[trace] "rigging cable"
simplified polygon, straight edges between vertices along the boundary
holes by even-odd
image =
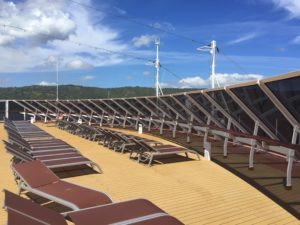
[[[83,46],[99,51],[103,52],[103,51],[109,54],[115,54],[122,55],[126,57],[133,58],[135,59],[153,63],[155,63],[155,60],[150,59],[143,57],[121,52],[108,49],[91,45],[80,42],[69,40],[62,40],[66,42],[72,43],[79,46]],[[0,26],[7,27],[20,30],[24,32],[33,32],[24,28],[16,26],[5,24],[0,24]],[[182,77],[181,77],[171,70],[165,66],[161,64],[159,66],[164,70],[166,71],[178,79],[182,79]],[[48,34],[38,33],[40,34],[49,36],[48,35]]]
[[[96,11],[99,11],[114,17],[125,20],[130,22],[141,26],[159,31],[173,36],[187,40],[193,42],[197,44],[203,45],[207,45],[207,43],[202,42],[193,38],[164,29],[151,24],[149,24],[143,23],[129,17],[122,15],[120,15],[97,8],[94,7],[90,5],[78,2],[74,0],[62,0],[64,1],[68,1],[79,6]]]
[[[67,42],[80,46],[84,46],[98,51],[105,52],[109,54],[115,54],[122,55],[126,57],[149,62],[154,63],[154,60],[149,59],[147,58],[126,53],[112,50],[104,48],[91,45],[80,42],[69,40],[61,40]],[[20,30],[26,32],[32,33],[32,31],[26,29],[21,27],[5,24],[0,24],[0,26],[5,27],[7,27]],[[43,35],[48,36],[48,34],[42,33],[37,33]]]

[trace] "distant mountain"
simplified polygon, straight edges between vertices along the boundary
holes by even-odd
[[[88,87],[72,85],[60,85],[59,88],[59,99],[81,99],[112,98],[127,97],[150,96],[155,96],[155,89],[147,87],[130,87],[108,88]],[[14,99],[18,100],[23,99],[36,99],[34,100],[43,99],[56,99],[56,86],[45,86],[33,85],[35,86],[16,87],[0,88],[0,99]],[[163,90],[164,94],[169,94],[190,91],[196,89],[165,88]]]

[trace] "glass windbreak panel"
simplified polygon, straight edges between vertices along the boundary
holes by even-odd
[[[169,116],[171,120],[175,120],[176,116],[176,113],[173,112],[159,97],[158,104],[158,105],[162,110],[163,108],[163,111],[167,113]]]
[[[177,95],[173,97],[176,98],[180,103],[195,115],[201,122],[202,123],[206,123],[207,119],[207,116],[200,110],[190,102],[187,96],[183,95]]]
[[[105,103],[111,107],[115,110],[116,110],[117,113],[121,115],[125,115],[126,113],[122,108],[117,105],[117,104],[110,100],[105,100]]]
[[[9,104],[9,119],[14,120],[24,120],[24,108],[18,104],[14,102],[10,101]],[[32,114],[31,114],[26,110],[25,120],[30,120],[30,118],[34,115]]]
[[[70,104],[72,103],[67,102],[63,102],[64,105],[72,110],[72,112],[77,113],[79,113],[80,115],[81,111],[75,106],[73,106],[77,103]]]
[[[153,117],[157,117],[159,118],[163,117],[163,113],[157,108],[158,99],[155,99],[155,101],[150,100],[150,98],[139,98],[140,101],[149,108],[155,113],[155,116]]]
[[[88,105],[84,103],[84,104],[80,102],[77,103],[80,109],[81,107],[86,113],[91,114],[91,113],[96,114],[93,112],[92,112],[90,108],[92,108],[85,105]],[[95,116],[97,115],[93,115]]]
[[[189,117],[191,117],[189,113],[182,108],[179,104],[174,101],[175,100],[171,98],[173,97],[163,97],[162,99],[168,104],[180,115],[182,116],[180,117],[179,115],[178,121],[181,122],[185,122],[191,118]],[[175,116],[174,120],[176,118]]]
[[[156,112],[159,116],[161,119],[164,115],[165,113],[166,119],[172,119],[172,114],[168,114],[173,112],[169,112],[169,110],[165,108],[165,105],[157,98],[147,98],[147,100],[145,100],[151,102],[152,106],[151,107],[155,106],[154,107],[156,108]]]
[[[256,116],[258,117],[263,121],[265,125],[269,127],[278,138],[282,141],[287,142],[291,141],[293,129],[291,125],[282,114],[274,105],[264,92],[260,89],[258,85],[245,86],[247,87],[235,88],[231,90],[256,114]]]
[[[123,100],[116,100],[119,104],[123,106],[123,108],[125,108],[131,115],[136,116],[140,113],[129,104]]]
[[[255,123],[235,101],[223,90],[219,91],[215,91],[211,92],[208,92],[208,94],[228,113],[240,124],[241,124],[243,128],[245,128],[248,133],[252,134],[254,130],[255,124]]]
[[[228,120],[217,108],[213,106],[211,102],[207,99],[205,97],[202,93],[193,93],[188,95],[190,96],[210,114],[215,119],[225,127],[227,126]]]
[[[41,111],[45,113],[48,113],[46,112],[51,113],[53,112],[49,111],[52,109],[48,109],[43,103],[42,105],[44,106],[40,106],[38,103],[31,101],[30,104],[37,108]]]
[[[95,104],[107,111],[107,113],[110,113],[108,114],[113,115],[114,114],[114,110],[109,107],[104,103],[99,101],[95,101]]]
[[[62,101],[58,101],[57,107],[58,107],[64,111],[68,112],[68,114],[71,108],[69,106],[68,108],[64,102],[62,105]]]
[[[1,101],[0,104],[0,121],[4,121],[3,120],[5,116],[5,101]]]
[[[102,113],[107,114],[103,109],[97,107],[92,103],[88,101],[84,101],[84,104],[88,106],[88,107],[92,109],[99,114],[102,115]]]
[[[151,116],[151,113],[141,104],[136,100],[134,99],[128,99],[126,100],[140,111],[144,114],[141,116],[149,117],[147,116]]]
[[[297,77],[275,81],[267,83],[266,84],[267,86],[279,100],[300,123],[300,78],[299,76]]]
[[[56,114],[57,110],[57,109],[47,102],[39,101],[40,104],[45,106],[45,107],[49,109],[49,112],[52,112],[50,113],[55,112]]]

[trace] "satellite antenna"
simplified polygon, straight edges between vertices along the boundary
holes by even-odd
[[[163,94],[159,81],[159,69],[160,65],[159,58],[159,52],[160,40],[158,37],[155,41],[156,49],[156,59],[154,64],[156,69],[155,78],[156,97],[158,97],[162,95],[163,95]]]
[[[218,52],[218,50],[217,45],[215,40],[214,40],[208,45],[197,48],[198,51],[209,51],[211,55],[212,59],[211,66],[211,77],[210,75],[211,83],[211,88],[215,88],[215,84],[216,82],[219,88],[220,86],[215,74],[216,62],[216,52]]]

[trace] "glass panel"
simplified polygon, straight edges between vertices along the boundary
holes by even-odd
[[[155,98],[148,98],[148,100],[149,100],[155,105],[163,111],[162,113],[160,110],[157,111],[161,118],[162,116],[163,118],[163,112],[167,113],[166,114],[166,119],[173,120],[173,118],[176,118],[176,115],[165,106],[166,105],[162,103],[159,99]]]
[[[258,85],[252,85],[247,87],[235,88],[231,90],[253,111],[256,115],[258,117],[263,121],[265,125],[269,127],[278,138],[282,141],[287,142],[291,141],[293,129],[291,125],[274,105],[268,97],[264,93],[259,87]]]
[[[57,106],[64,111],[69,113],[70,110],[73,112],[72,108],[68,106],[65,102],[59,101]]]
[[[273,93],[289,111],[295,118],[299,123],[300,121],[300,77],[295,77],[293,78],[292,78],[281,80],[266,83],[267,86]]]
[[[72,110],[72,112],[80,114],[80,110],[76,107],[72,105],[75,104],[76,106],[76,103],[70,104],[72,103],[67,102],[63,102],[64,105]]]
[[[237,122],[241,124],[243,128],[245,128],[248,133],[252,134],[254,129],[255,124],[254,122],[231,97],[223,90],[219,91],[209,92],[208,93],[222,108],[234,118]]]
[[[23,120],[24,118],[24,115],[20,113],[24,112],[24,108],[16,103],[14,102],[9,102],[9,119],[14,120]],[[25,118],[26,120],[30,120],[31,119],[29,118],[33,116],[31,115],[26,114],[26,118]],[[27,112],[28,114],[28,111]]]
[[[136,100],[134,99],[127,99],[128,102],[134,106],[140,111],[144,113],[143,114],[142,116],[146,117],[150,117],[151,116],[151,112],[148,111],[150,110],[148,110],[141,104]]]
[[[5,102],[0,102],[0,121],[3,121],[3,119],[5,115]]]
[[[179,101],[189,110],[196,116],[201,120],[201,124],[202,124],[207,121],[207,116],[200,110],[189,101],[187,96],[183,95],[175,95],[174,97]]]
[[[158,117],[156,118],[160,118],[164,115],[163,114],[156,106],[156,104],[158,100],[156,98],[154,102],[149,99],[151,98],[139,98],[139,100],[149,108],[153,110],[153,111],[156,115],[155,114],[154,118]],[[154,104],[154,105],[151,103],[152,101]]]
[[[228,119],[218,110],[211,104],[211,102],[206,99],[203,94],[199,93],[193,93],[188,95],[190,96],[200,105],[213,117],[220,123],[225,127],[227,126]]]
[[[114,113],[114,111],[109,107],[105,104],[99,101],[94,101],[96,105],[99,105],[99,107],[104,109],[105,110],[110,114],[108,115],[113,115]]]
[[[121,115],[126,115],[126,112],[120,107],[115,103],[113,101],[109,100],[107,100],[103,101],[109,105],[109,106],[116,110],[117,113]]]
[[[134,116],[137,116],[139,114],[138,111],[133,108],[133,107],[123,100],[116,100],[119,104],[123,106],[123,108],[124,108]]]
[[[190,114],[185,111],[180,105],[176,103],[172,97],[162,97],[163,100],[177,111],[183,118],[179,117],[178,120],[180,122],[187,122],[187,120],[189,120],[191,116],[190,115]],[[176,117],[176,114],[174,113],[175,115],[175,117],[173,119],[177,118]],[[170,110],[171,111],[173,112],[174,111]],[[184,118],[186,119],[183,119]]]

